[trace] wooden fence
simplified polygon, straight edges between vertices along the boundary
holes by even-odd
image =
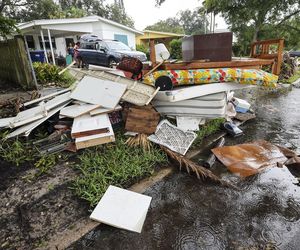
[[[34,80],[32,75],[30,63],[26,50],[24,39],[22,36],[16,36],[16,38],[5,41],[0,41],[0,87],[1,83],[10,84],[16,84],[20,85],[24,89],[31,89],[35,88]]]

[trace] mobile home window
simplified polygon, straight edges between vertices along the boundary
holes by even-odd
[[[119,41],[127,45],[128,45],[128,39],[127,35],[118,34],[114,34],[114,39]]]
[[[45,44],[46,49],[50,49],[50,45],[48,36],[44,36]],[[53,48],[56,49],[55,37],[54,39],[52,36],[51,40]],[[43,49],[43,45],[41,36],[39,36],[40,48]]]
[[[33,36],[26,36],[26,40],[28,45],[28,48],[33,49],[35,49],[35,45]]]

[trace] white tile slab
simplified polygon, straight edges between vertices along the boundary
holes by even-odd
[[[151,202],[151,197],[116,187],[111,185],[107,190],[102,198],[92,213],[90,217],[91,219],[119,228],[141,233],[145,218]]]
[[[77,100],[92,104],[98,104],[106,108],[115,108],[124,93],[125,93],[127,86],[126,84],[119,83],[107,80],[104,80],[88,76],[85,76],[78,84],[72,93],[70,98]]]

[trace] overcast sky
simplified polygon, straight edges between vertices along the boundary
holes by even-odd
[[[135,27],[139,30],[143,30],[147,26],[153,24],[159,20],[163,20],[169,17],[175,17],[177,13],[181,10],[189,9],[193,10],[201,5],[202,0],[167,0],[159,7],[155,7],[155,0],[123,0],[127,14],[134,19],[135,23]],[[227,27],[223,19],[218,17],[216,20],[218,29],[223,29]],[[107,1],[109,2],[113,1],[111,0]]]

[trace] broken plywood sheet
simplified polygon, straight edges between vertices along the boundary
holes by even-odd
[[[251,143],[247,143],[238,145],[221,147],[212,149],[212,151],[215,155],[230,171],[239,175],[245,177],[256,174],[268,167],[272,167],[277,166],[277,163],[284,163],[287,158],[283,154],[278,147],[268,142],[263,140],[259,140]]]
[[[21,127],[17,129],[11,133],[6,136],[6,138],[12,138],[20,135],[29,136],[30,133],[36,128],[40,125],[58,112],[64,107],[69,104],[70,100],[69,102],[63,104],[63,105],[56,108],[48,112],[47,116],[41,119],[34,122]]]
[[[148,196],[136,193],[135,192],[119,188],[111,185],[107,190],[94,210],[91,215],[90,218],[99,222],[119,228],[124,229],[135,232],[141,233],[142,229],[152,198]]]
[[[100,105],[90,104],[79,104],[81,105],[76,104],[74,105],[68,106],[64,108],[60,111],[60,115],[65,117],[74,118],[83,115],[92,111],[100,107]]]
[[[126,85],[124,84],[114,82],[106,80],[102,80],[94,77],[85,76],[78,84],[72,93],[70,98],[77,100],[85,102],[91,104],[96,104],[106,108],[115,108],[122,96],[126,90]]]
[[[231,91],[232,90],[254,87],[256,86],[246,85],[242,85],[238,83],[213,83],[211,84],[206,84],[194,86],[186,87],[182,87],[175,90],[166,91],[162,91],[158,92],[154,99],[158,101],[172,102],[176,102],[189,99],[218,93],[223,92]]]
[[[162,120],[157,127],[155,134],[149,136],[148,139],[153,142],[161,145],[165,146],[175,152],[185,155],[191,145],[196,138],[196,134],[194,132],[190,132],[184,131],[171,124],[169,121],[165,120]]]
[[[111,130],[111,124],[108,115],[106,114],[99,115],[91,117],[89,114],[86,114],[75,118],[72,127],[71,134],[72,138],[76,138],[88,136],[96,134],[100,134],[107,133]]]
[[[126,93],[122,96],[122,100],[140,106],[148,105],[157,93],[159,90],[159,88],[156,89],[152,86],[126,78],[121,76],[117,76],[109,72],[91,70],[77,69],[73,68],[69,70],[71,74],[75,77],[80,81],[84,76],[90,76],[95,77],[99,79],[103,79],[108,80],[115,82],[126,84],[127,88]]]
[[[101,114],[105,114],[110,113],[121,110],[123,108],[119,105],[117,105],[114,109],[110,109],[99,107],[101,108],[97,108],[89,112],[91,116],[93,116]]]

